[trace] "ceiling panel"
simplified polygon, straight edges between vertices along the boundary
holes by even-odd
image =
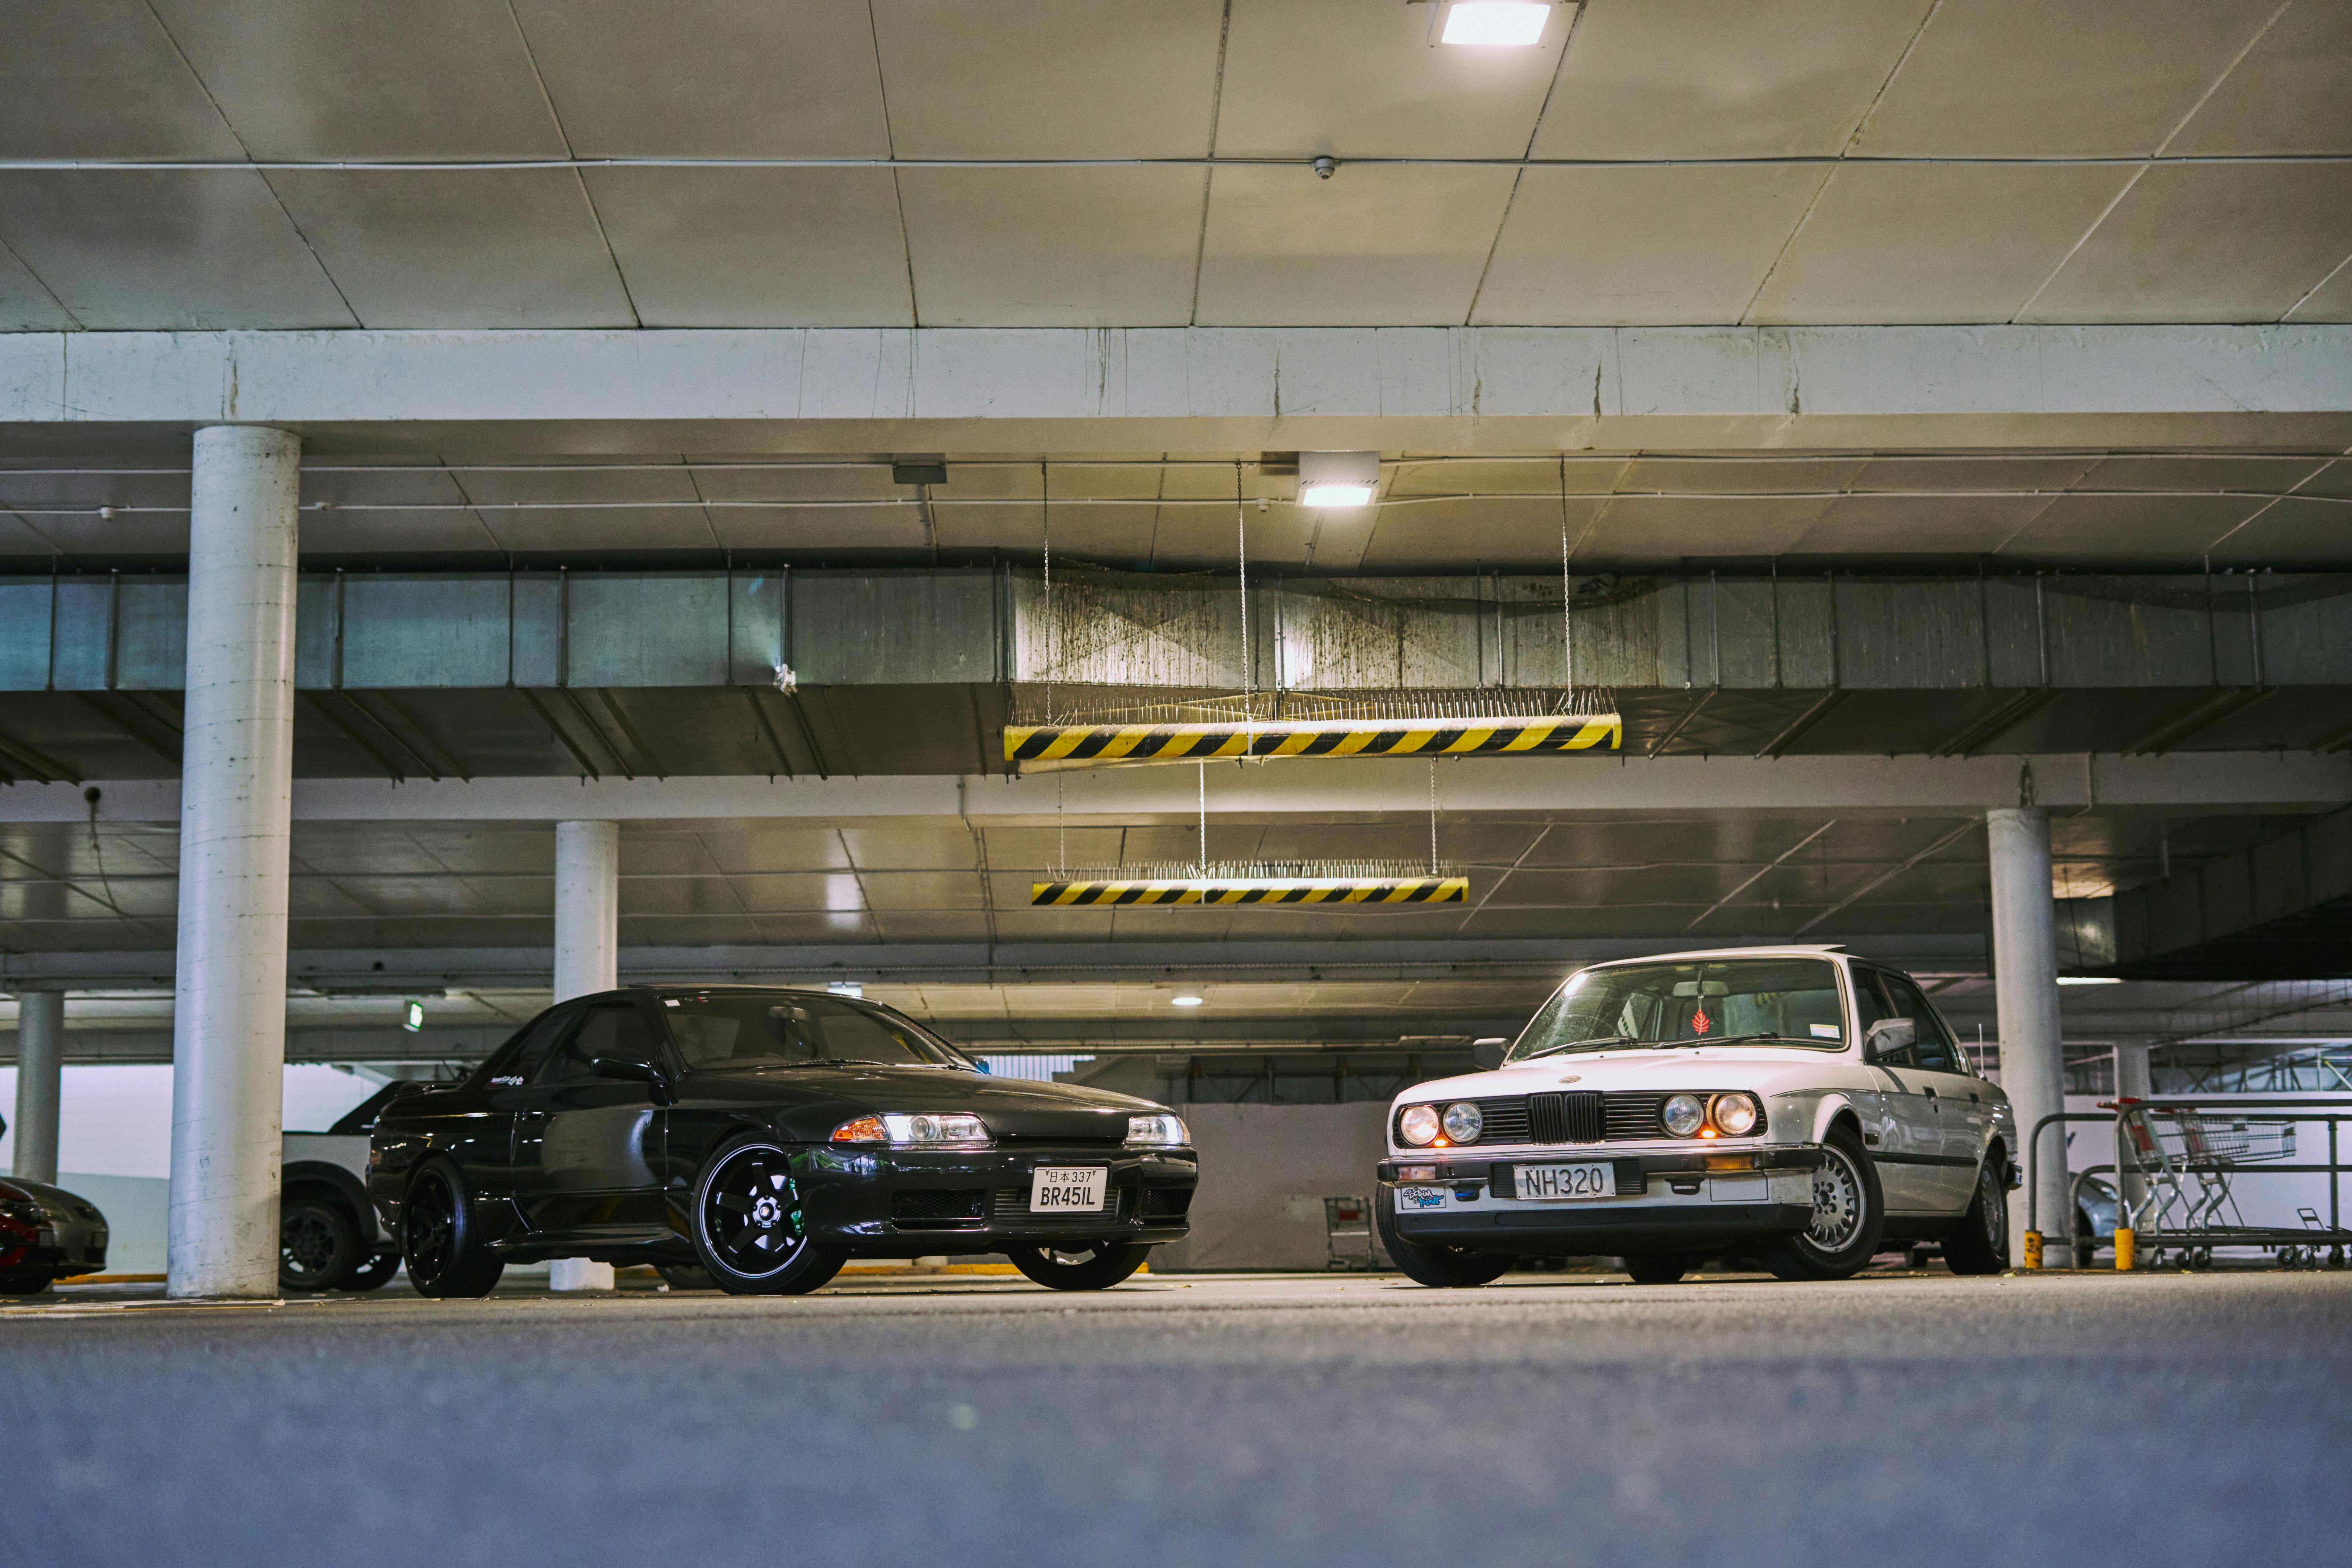
[[[625,327],[635,320],[577,174],[570,170],[419,172],[280,171],[268,177],[362,324],[372,329]]]
[[[2308,483],[2326,464],[2326,459],[2300,456],[2164,456],[2136,454],[2105,458],[2092,464],[2075,483],[2084,489],[2288,491]]]
[[[919,322],[926,326],[1136,326],[1183,324],[1189,317],[1201,216],[1202,174],[1195,169],[1124,167],[1103,169],[913,169],[898,171]]]
[[[2352,153],[2352,117],[2345,108],[2352,100],[2352,5],[2299,3],[2286,7],[2195,113],[2167,150],[2176,154]]]
[[[888,155],[889,145],[868,8],[863,0],[669,0],[656,9],[631,0],[517,0],[516,10],[566,137],[578,156],[877,157]]]
[[[71,315],[14,254],[0,246],[0,331],[70,330],[77,324]]]
[[[1528,169],[1520,181],[1478,298],[1475,319],[1479,324],[1704,324],[1738,322],[1824,175],[1819,168],[1801,166]]]
[[[1432,45],[1429,5],[1365,5],[1360,0],[1257,0],[1233,8],[1224,83],[1219,104],[1216,150],[1220,156],[1438,156],[1517,158],[1525,153],[1557,68],[1574,12],[1556,9],[1537,47],[1486,49]]]
[[[1202,325],[1458,324],[1465,319],[1509,195],[1515,172],[1507,168],[1389,167],[1344,168],[1328,181],[1294,168],[1221,168],[1213,181],[1201,263],[1199,320]]]
[[[76,0],[70,4],[11,4],[5,12],[5,47],[0,47],[0,143],[13,158],[100,157],[173,159],[237,159],[244,152],[147,5],[140,0]]]
[[[2047,458],[2003,455],[1985,458],[1949,457],[1882,458],[1870,460],[1850,482],[1855,490],[1917,489],[1926,490],[2061,489],[2078,481],[2097,459],[2080,456]]]
[[[299,329],[352,326],[356,322],[258,174],[237,171],[60,173],[0,173],[0,237],[84,326],[96,330]]]
[[[2242,527],[2214,544],[2211,556],[2216,563],[2247,566],[2305,566],[2341,570],[2352,563],[2352,505],[2339,500],[2291,498],[2264,508]]]
[[[2129,5],[2092,0],[1969,0],[1939,5],[1855,141],[1856,151],[1879,155],[2129,155],[2154,153],[2216,82],[2278,6],[2275,0],[2141,0]]]
[[[1564,487],[1570,495],[1607,494],[1628,465],[1627,458],[1565,458],[1548,457],[1454,460],[1407,457],[1391,465],[1386,494],[1391,498],[1474,493],[1559,496]]]
[[[1756,303],[1750,319],[1771,324],[1997,322],[2010,320],[2067,256],[2133,173],[2105,166],[1845,165],[1839,167]]]
[[[1357,565],[1365,571],[1443,569],[1448,572],[1558,569],[1564,527],[1570,541],[1581,535],[1605,503],[1599,498],[1571,497],[1565,505],[1554,496],[1381,507]]]
[[[2023,319],[2046,321],[2271,321],[2292,309],[2352,252],[2352,165],[2220,165],[2205,164],[2149,167],[2028,308]]]
[[[1811,555],[1852,554],[1864,557],[1927,554],[1970,555],[1990,552],[2026,527],[2052,503],[2051,496],[1997,497],[1991,496],[1917,497],[1857,494],[1831,501],[1817,522],[1798,535],[1792,552]]]
[[[708,513],[698,505],[676,505],[700,500],[690,472],[682,466],[656,469],[575,467],[465,471],[457,477],[469,500],[478,504],[484,524],[506,549],[520,552],[659,551],[716,552],[719,547]],[[630,506],[626,502],[657,500],[674,503],[660,508]]]
[[[2352,254],[2304,300],[2289,312],[2287,319],[2301,322],[2352,322]]]
[[[877,169],[733,169],[637,168],[585,171],[588,189],[640,318],[647,327],[908,326],[914,319],[896,191],[890,171]]]
[[[2069,495],[2057,498],[2024,531],[2000,549],[2003,557],[2127,563],[2158,567],[2193,564],[2220,540],[2267,503],[2260,500],[2238,497]]]
[[[437,0],[432,5],[381,5],[360,0],[246,0],[227,5],[211,0],[152,0],[158,13],[250,153],[260,159],[562,157],[567,149],[512,15],[503,0]]]
[[[1840,489],[1853,482],[1864,468],[1864,459],[1857,458],[1753,461],[1655,457],[1632,461],[1614,486],[1621,494],[1648,491],[1719,495],[1759,494],[1799,494]]]
[[[1223,6],[1219,0],[876,0],[873,9],[895,153],[903,157],[1198,157],[1208,151]]]
[[[1932,0],[1591,0],[1579,20],[1570,55],[1533,147],[1541,158],[1757,157],[1832,154],[1842,149],[1930,8]]]
[[[304,513],[299,527],[299,547],[307,564],[313,557],[329,560],[394,555],[405,559],[444,554],[461,556],[502,553],[504,546],[472,510],[370,510],[364,511],[341,510]]]
[[[1575,558],[1580,564],[1660,564],[1688,557],[1775,556],[1788,553],[1822,516],[1828,503],[1820,498],[1757,499],[1622,497],[1612,500],[1575,545]]]

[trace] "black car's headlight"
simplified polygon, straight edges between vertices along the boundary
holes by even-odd
[[[831,1142],[851,1144],[884,1144],[896,1147],[961,1149],[983,1149],[992,1145],[987,1127],[978,1116],[967,1113],[885,1113],[858,1117],[837,1126],[830,1135]]]
[[[1125,1143],[1129,1147],[1160,1148],[1182,1147],[1189,1144],[1189,1130],[1181,1117],[1165,1112],[1130,1117]]]

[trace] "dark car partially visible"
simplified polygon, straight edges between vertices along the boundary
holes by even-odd
[[[99,1272],[105,1268],[110,1229],[102,1213],[86,1199],[54,1185],[16,1177],[0,1178],[0,1296],[26,1295],[45,1290],[58,1279]]]

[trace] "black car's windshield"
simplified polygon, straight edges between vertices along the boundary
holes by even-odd
[[[1514,1063],[1543,1056],[1656,1046],[1696,1046],[1763,1041],[1837,1049],[1844,1045],[1843,1016],[1834,963],[1823,959],[1742,958],[1723,960],[1631,964],[1589,970],[1571,977],[1527,1026],[1506,1059]]]
[[[871,1063],[970,1068],[968,1058],[906,1021],[878,1009],[839,999],[795,994],[715,994],[664,997],[664,1008],[678,1047],[689,1069]]]

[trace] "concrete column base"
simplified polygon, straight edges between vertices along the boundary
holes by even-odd
[[[581,1258],[560,1258],[551,1262],[550,1289],[556,1291],[610,1290],[615,1289],[615,1272],[614,1265]]]

